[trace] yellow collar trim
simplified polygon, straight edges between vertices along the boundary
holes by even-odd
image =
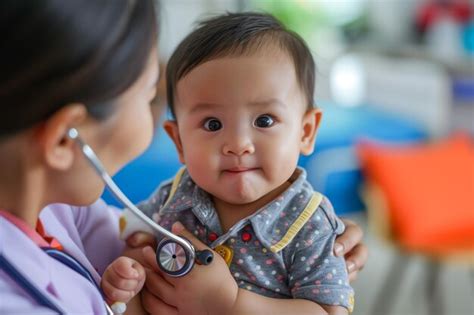
[[[275,253],[279,252],[289,244],[305,224],[311,217],[318,208],[323,198],[321,194],[317,192],[314,192],[309,202],[305,208],[295,221],[289,228],[286,233],[280,241],[274,245],[270,247],[271,251]]]
[[[163,207],[162,208],[166,207],[171,200],[174,195],[175,194],[181,180],[182,176],[184,173],[186,169],[186,167],[181,167],[183,168],[180,168],[175,177],[173,180],[171,189],[168,197]]]

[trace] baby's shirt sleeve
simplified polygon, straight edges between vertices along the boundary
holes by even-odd
[[[332,206],[327,198],[323,198],[323,200],[318,208],[293,241],[289,249],[292,253],[287,253],[288,256],[289,284],[293,298],[304,299],[311,300],[319,304],[343,306],[352,312],[354,301],[354,293],[352,288],[350,287],[345,262],[343,257],[334,256],[333,249],[336,237],[344,231],[344,226],[342,222],[335,214]]]

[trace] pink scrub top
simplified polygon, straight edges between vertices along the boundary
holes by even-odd
[[[57,204],[49,205],[41,211],[40,217],[45,233],[53,238],[46,240],[34,230],[16,218],[0,212],[0,254],[8,260],[32,284],[53,302],[68,314],[105,314],[104,302],[100,293],[92,283],[78,273],[46,254],[40,247],[60,244],[65,252],[72,256],[87,269],[98,284],[105,268],[116,258],[120,255],[124,247],[124,243],[119,239],[118,210],[105,204],[101,199],[87,207],[76,207],[63,204]],[[41,306],[16,282],[3,270],[0,270],[0,314],[54,314],[53,310]]]

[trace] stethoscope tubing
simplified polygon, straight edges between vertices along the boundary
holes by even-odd
[[[67,314],[64,310],[51,299],[48,297],[29,280],[18,270],[14,266],[7,258],[0,254],[0,269],[3,269],[7,275],[29,294],[38,304],[51,309],[59,314]],[[63,258],[67,256],[67,259],[60,259],[57,254],[53,256],[48,250],[44,250],[46,254],[64,264],[84,277],[95,286],[98,291],[102,294],[97,284],[85,267],[84,267],[76,260],[71,256],[57,251]],[[115,315],[115,314],[109,305],[104,300],[104,304],[107,315]],[[89,273],[85,276],[85,272]]]
[[[70,128],[68,131],[68,137],[76,141],[80,146],[83,153],[99,175],[100,175],[106,186],[113,195],[123,206],[127,208],[156,232],[165,236],[173,240],[182,246],[186,251],[192,261],[194,261],[196,253],[193,246],[187,240],[176,235],[165,229],[151,219],[142,212],[132,203],[115,183],[107,172],[92,148],[83,141],[79,135],[78,131],[74,128]]]
[[[30,295],[38,304],[53,310],[61,314],[65,314],[65,311],[44,294],[29,280],[18,270],[14,266],[7,258],[0,254],[0,269],[3,269],[10,277],[14,281]]]

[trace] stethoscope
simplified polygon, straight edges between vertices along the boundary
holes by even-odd
[[[85,143],[79,135],[77,129],[73,128],[68,130],[68,137],[76,141],[79,145],[84,155],[104,182],[106,186],[116,199],[125,207],[131,210],[133,214],[149,226],[155,232],[166,236],[158,245],[156,252],[156,259],[159,267],[170,276],[175,277],[180,277],[185,275],[193,268],[195,261],[199,264],[206,265],[210,264],[213,259],[213,253],[209,250],[196,251],[191,243],[184,238],[178,236],[163,228],[142,212],[130,201],[115,183],[107,172],[99,159],[90,146]]]

